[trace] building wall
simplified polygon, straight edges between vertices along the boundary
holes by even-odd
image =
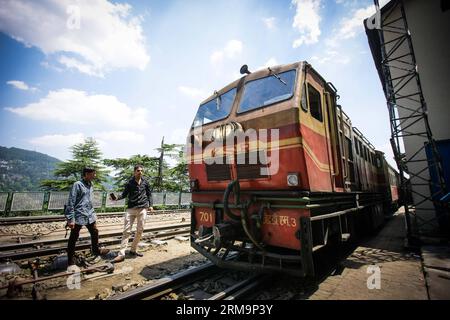
[[[442,12],[440,6],[440,0],[408,0],[404,2],[407,20],[411,35],[423,92],[429,111],[429,121],[433,135],[436,140],[441,140],[450,138],[450,28],[450,10]]]
[[[441,12],[440,1],[434,0],[404,0],[405,10],[419,73],[422,89],[428,109],[429,121],[434,138],[438,140],[450,138],[450,103],[450,47],[448,39],[450,34],[450,12]],[[409,172],[416,173],[420,172],[420,177],[411,177],[414,203],[416,204],[416,214],[422,233],[434,233],[437,229],[437,223],[433,222],[423,225],[424,221],[432,220],[435,216],[434,205],[418,194],[430,196],[430,192],[428,183],[429,177],[428,170],[422,171],[427,165],[426,161],[408,162]],[[400,61],[390,62],[390,72],[397,95],[405,97],[397,100],[399,113],[398,117],[410,116],[414,110],[420,111],[420,105],[419,96],[410,96],[418,91],[418,84],[412,76],[410,81],[395,78],[405,74],[404,70],[412,67],[407,63],[412,63],[412,56],[404,56]],[[387,53],[395,46],[396,42],[388,43],[400,35],[385,31],[390,28],[403,27],[403,20],[397,20],[401,15],[400,9],[395,9],[388,17],[386,12],[383,16],[383,34]],[[424,144],[427,138],[413,135],[403,137],[403,143],[407,160],[415,155],[413,160],[426,160],[425,150],[416,153]],[[402,123],[403,133],[425,133],[425,127],[423,121],[415,122],[416,118],[412,118]],[[409,53],[410,49],[406,40],[399,47],[391,57],[398,57]]]

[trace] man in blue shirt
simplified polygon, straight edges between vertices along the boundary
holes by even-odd
[[[137,220],[137,227],[135,236],[131,246],[130,256],[139,257],[143,257],[142,253],[137,252],[137,247],[143,233],[147,210],[153,211],[151,189],[149,182],[143,177],[143,165],[136,165],[134,168],[134,175],[127,183],[121,195],[117,198],[111,200],[119,200],[128,197],[128,208],[124,218],[124,229],[121,244],[121,249],[118,256],[114,260],[114,262],[120,262],[124,260],[125,255],[125,251],[127,247],[131,233],[131,230],[135,220]]]
[[[68,227],[71,229],[67,250],[68,258],[68,266],[74,265],[74,258],[76,242],[79,237],[79,233],[82,227],[86,226],[91,236],[92,253],[95,257],[94,261],[99,260],[99,256],[108,253],[109,249],[100,249],[98,245],[98,230],[96,224],[96,216],[92,202],[93,196],[93,187],[92,182],[96,176],[96,171],[92,168],[84,168],[82,174],[82,180],[75,182],[70,192],[68,201],[65,213]]]

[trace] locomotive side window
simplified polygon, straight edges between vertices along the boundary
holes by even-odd
[[[364,152],[362,144],[360,140],[358,140],[359,143],[360,155],[363,159],[364,157]]]
[[[347,137],[345,137],[346,144],[348,157],[349,160],[353,161],[353,153],[352,144],[351,140]]]
[[[355,148],[357,155],[359,155],[358,141],[357,140],[355,136],[354,140]]]
[[[294,87],[296,78],[296,69],[278,74],[272,74],[267,77],[250,81],[245,84],[244,88],[244,92],[238,109],[238,113],[245,112],[276,103],[289,99],[293,96]]]
[[[376,160],[376,166],[379,168],[383,167],[382,166],[381,159],[380,161],[380,157],[381,156],[377,155]]]
[[[322,110],[321,100],[321,96],[320,92],[315,89],[315,88],[308,84],[308,93],[309,107],[311,115],[316,119],[322,122],[323,121]]]
[[[307,99],[306,84],[305,82],[302,87],[302,92],[301,103],[301,107],[306,113],[308,110]]]
[[[225,118],[229,115],[236,93],[236,88],[234,88],[221,95],[219,95],[215,98],[201,105],[200,106],[194,119],[192,127],[195,127],[210,123]]]

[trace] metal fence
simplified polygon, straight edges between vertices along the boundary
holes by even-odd
[[[44,201],[45,197],[45,192],[28,192],[26,193],[14,193],[12,198],[11,211],[15,212],[16,211],[38,211],[43,210]]]
[[[0,213],[15,212],[52,211],[64,209],[64,205],[67,203],[69,192],[0,192]],[[158,193],[152,193],[153,206],[163,206],[180,207],[189,206],[191,201],[191,194],[182,192],[162,192]],[[126,204],[126,200],[113,201],[109,199],[109,192],[94,191],[93,198],[93,204],[95,209],[105,210],[109,208],[125,208]]]
[[[8,198],[8,193],[0,193],[0,212],[2,212],[6,211],[6,207]]]

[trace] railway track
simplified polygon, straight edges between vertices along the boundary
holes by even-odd
[[[39,223],[54,222],[62,222],[66,221],[65,217],[61,214],[62,215],[50,215],[34,216],[30,216],[8,217],[0,218],[0,227],[3,226],[13,225],[20,224]],[[99,219],[104,218],[123,217],[124,212],[114,212],[112,213],[98,213],[96,214]],[[169,213],[175,213],[186,212],[189,210],[183,209],[177,209],[173,210],[159,210],[152,213],[149,215],[153,215]]]
[[[44,240],[10,244],[0,245],[0,260],[18,260],[57,254],[66,250],[68,238],[64,238],[62,239]],[[154,238],[164,238],[178,235],[189,234],[190,230],[190,223],[184,223],[182,224],[177,224],[146,228],[144,229],[143,240]],[[121,240],[122,231],[105,233],[99,235],[100,240],[99,243],[102,246],[107,246],[117,244],[119,244]],[[85,237],[80,237],[78,241],[77,240],[76,250],[82,250],[89,249],[91,245],[89,236]]]
[[[232,270],[222,269],[209,262],[206,264],[160,279],[153,283],[135,289],[119,295],[112,296],[107,300],[153,300],[157,299],[164,300],[171,300],[175,299],[186,300],[232,300],[240,298],[244,298],[269,279],[268,275],[256,275],[249,273],[245,273]],[[219,284],[219,290],[216,289]]]

